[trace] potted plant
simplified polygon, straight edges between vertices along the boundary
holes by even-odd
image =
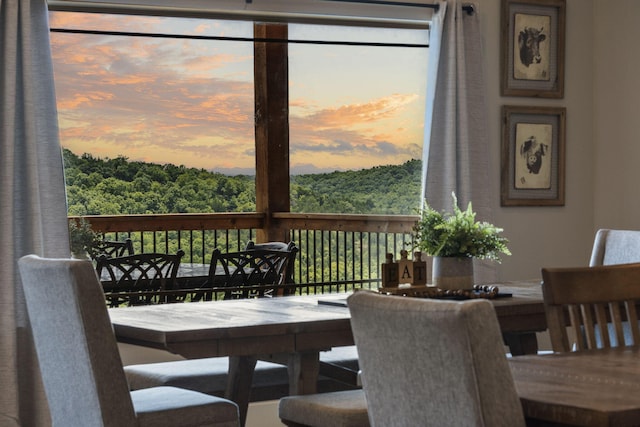
[[[432,279],[435,286],[445,289],[469,289],[473,287],[473,259],[487,259],[501,262],[500,255],[512,255],[507,247],[508,241],[502,234],[503,229],[482,221],[476,221],[471,202],[464,211],[458,207],[456,194],[452,192],[453,202],[453,213],[441,213],[432,208],[425,202],[419,219],[413,229],[413,242],[414,247],[433,257]]]
[[[73,219],[69,219],[69,231],[70,245],[72,256],[76,258],[88,258],[88,253],[91,249],[99,240],[98,234],[92,230],[91,223],[84,218],[80,218],[79,220]]]

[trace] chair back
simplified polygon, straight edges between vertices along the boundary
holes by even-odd
[[[122,241],[103,240],[95,244],[90,248],[89,253],[90,257],[95,260],[101,255],[103,254],[109,257],[120,257],[134,254],[133,244],[131,239],[127,238],[126,240]]]
[[[217,288],[224,288],[225,299],[234,299],[271,296],[277,295],[277,288],[287,282],[287,269],[297,253],[297,248],[294,244],[289,250],[253,249],[235,252],[223,253],[217,248],[213,252],[210,267],[208,285]]]
[[[589,265],[593,266],[619,264],[636,263],[640,263],[640,231],[634,230],[622,230],[600,229],[596,234]]]
[[[52,419],[53,426],[137,426],[133,408],[120,357],[105,304],[101,287],[92,264],[89,260],[47,259],[30,255],[19,259],[19,267],[30,323]]]
[[[123,304],[132,305],[152,304],[170,301],[171,297],[169,293],[163,293],[158,291],[168,291],[177,289],[176,279],[181,259],[185,252],[180,250],[175,254],[151,253],[143,253],[120,257],[110,258],[103,254],[97,260],[96,271],[101,280],[106,299],[112,308]]]
[[[640,344],[640,336],[636,306],[640,298],[640,264],[623,264],[605,266],[566,268],[542,268],[543,281],[542,286],[545,309],[552,348],[556,352],[577,351],[596,348],[605,348]],[[570,324],[568,333],[566,324]]]
[[[359,290],[348,298],[352,329],[359,356],[363,387],[367,402],[371,426],[524,426],[524,418],[504,349],[495,310],[488,300],[455,301],[389,296]]]
[[[289,257],[286,268],[284,284],[294,284],[295,282],[293,276],[295,260],[298,250],[295,243],[291,241],[289,243],[273,241],[274,242],[256,243],[249,241],[246,246],[245,250],[261,250],[265,249],[268,250],[285,251],[289,252]],[[291,293],[295,293],[295,289],[284,289],[282,293],[284,295]]]

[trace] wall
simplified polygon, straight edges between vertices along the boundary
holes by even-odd
[[[594,164],[595,182],[594,227],[602,228],[640,229],[640,199],[638,195],[640,147],[638,140],[640,133],[640,121],[638,117],[640,110],[640,83],[637,70],[640,65],[639,49],[636,44],[640,36],[640,28],[637,24],[640,14],[640,2],[633,0],[595,0],[594,14],[595,18],[593,56],[595,102],[594,107],[594,115],[597,119],[594,134],[595,141]]]
[[[565,75],[565,95],[563,99],[539,99],[527,97],[500,97],[500,0],[476,0],[484,36],[483,42],[487,85],[488,115],[491,146],[492,181],[495,191],[494,213],[495,223],[505,229],[505,235],[511,240],[510,249],[514,255],[505,258],[502,264],[498,266],[498,280],[511,280],[540,277],[540,267],[576,266],[588,264],[594,233],[594,179],[593,168],[594,140],[593,51],[590,47],[593,34],[593,0],[567,0]],[[501,134],[500,118],[502,105],[566,107],[566,187],[565,207],[500,207],[500,156]]]

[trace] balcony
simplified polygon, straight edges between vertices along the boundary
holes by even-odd
[[[271,230],[266,230],[266,215],[261,213],[168,214],[146,215],[86,216],[95,231],[103,234],[106,239],[120,240],[131,237],[136,252],[158,252],[173,253],[180,249],[186,252],[182,262],[209,263],[214,249],[219,248],[224,251],[242,250],[249,240],[259,241],[261,235],[279,235],[282,241],[294,241],[299,247],[294,269],[294,279],[298,286],[295,293],[326,293],[346,291],[356,288],[378,288],[380,281],[380,265],[384,262],[386,253],[392,253],[397,260],[402,249],[410,250],[411,230],[419,216],[385,215],[307,214],[281,212],[272,214],[270,221]]]

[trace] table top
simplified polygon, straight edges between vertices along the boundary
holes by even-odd
[[[640,347],[622,347],[619,348],[535,356],[521,356],[510,358],[509,362],[517,389],[526,416],[534,419],[579,426],[611,426],[622,427],[640,424]]]
[[[108,310],[118,341],[165,349],[188,358],[269,353],[283,353],[324,350],[335,346],[352,345],[353,341],[350,325],[350,316],[348,308],[318,303],[318,299],[345,298],[347,294],[316,295],[174,304],[166,304],[115,308]],[[541,331],[547,328],[539,284],[528,281],[500,285],[501,291],[513,293],[513,297],[493,300],[503,332]]]

